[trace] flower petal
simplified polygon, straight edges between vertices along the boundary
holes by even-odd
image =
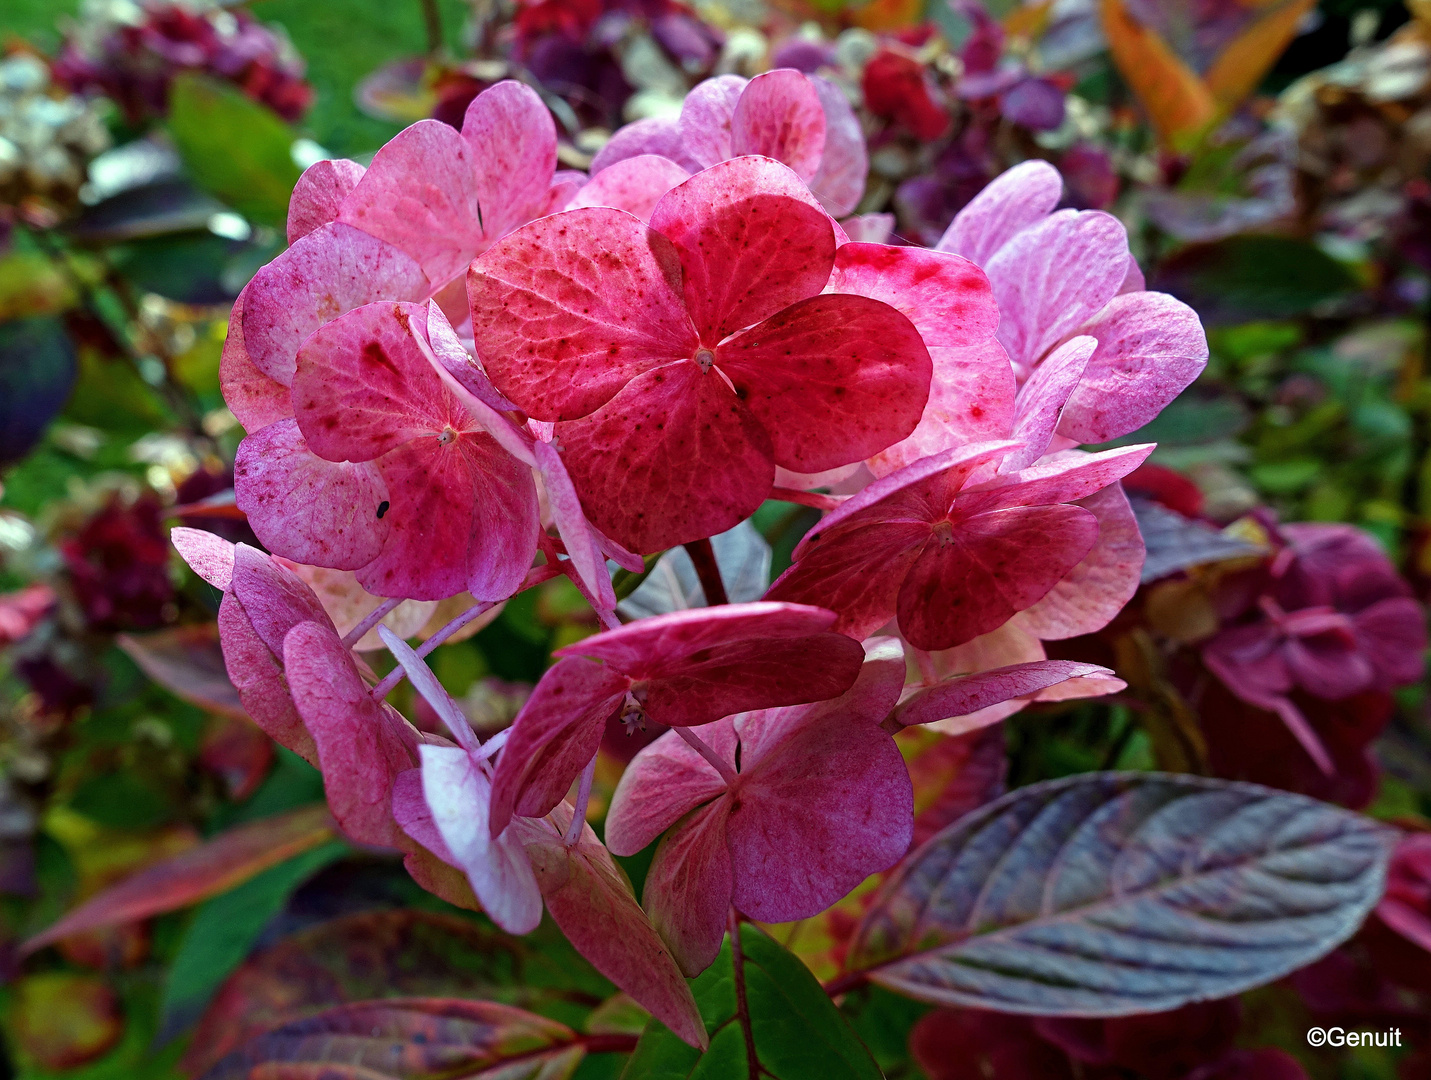
[[[826,291],[867,296],[893,306],[915,325],[927,346],[967,347],[991,339],[998,325],[999,315],[987,277],[975,264],[958,256],[920,248],[852,242],[840,246]]]
[[[685,150],[679,123],[674,118],[652,117],[637,120],[620,128],[592,159],[589,171],[593,178],[606,169],[620,161],[640,155],[657,155],[670,159],[691,172],[704,167]]]
[[[682,971],[692,978],[711,965],[719,952],[726,927],[733,890],[732,855],[727,845],[726,826],[729,799],[724,798],[694,811],[664,837],[656,851],[646,877],[642,900],[652,922]]]
[[[1111,675],[1108,669],[1097,665],[1063,660],[1042,660],[988,670],[952,678],[917,692],[899,704],[892,716],[901,727],[939,723],[954,718],[968,717],[991,706],[1015,699],[1030,698],[1042,691],[1068,681]],[[947,725],[938,729],[948,734],[961,734],[985,723],[952,730]]]
[[[820,76],[808,76],[820,100],[825,119],[825,135],[824,150],[818,169],[809,184],[811,190],[833,217],[840,218],[853,212],[864,193],[869,167],[865,138],[858,119],[843,91],[830,81]]]
[[[639,751],[627,766],[611,800],[605,825],[606,841],[615,855],[628,856],[638,853],[690,811],[725,792],[725,782],[711,764],[672,730]],[[695,733],[734,768],[735,731],[729,718],[695,728]]]
[[[738,102],[749,81],[743,77],[727,74],[704,80],[691,90],[684,99],[678,123],[680,145],[698,169],[708,168],[734,156],[731,127]]]
[[[219,378],[226,405],[246,431],[251,433],[293,415],[288,388],[259,370],[248,354],[244,344],[243,307],[246,288],[236,300],[229,319],[228,331],[220,357]]]
[[[936,246],[937,250],[959,254],[984,267],[996,253],[1018,233],[1039,221],[1054,210],[1062,196],[1062,180],[1057,170],[1045,161],[1031,160],[1011,168],[992,181],[958,213]]]
[[[534,89],[514,80],[502,80],[479,94],[466,108],[461,135],[470,148],[474,170],[473,179],[485,243],[489,243],[544,212],[557,164],[555,126],[550,112]]]
[[[1036,369],[1019,390],[1016,400],[1012,434],[1022,445],[1011,452],[1000,464],[1000,473],[1014,472],[1029,466],[1045,454],[1070,396],[1074,392],[1097,345],[1093,337],[1081,336],[1071,339],[1056,348]]]
[[[825,146],[825,114],[819,95],[810,80],[801,72],[787,68],[765,72],[751,79],[739,96],[730,121],[731,156],[764,155],[786,164],[804,181],[809,181],[819,169]]]
[[[648,223],[654,206],[665,193],[686,180],[690,174],[686,169],[667,158],[646,154],[624,159],[606,168],[582,187],[571,202],[571,208],[594,207],[610,207],[624,211]]]
[[[347,159],[331,159],[317,162],[306,169],[298,180],[290,197],[287,215],[287,239],[290,246],[317,228],[336,220],[343,200],[354,188],[365,172],[364,166]]]

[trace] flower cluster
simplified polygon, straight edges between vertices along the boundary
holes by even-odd
[[[931,250],[854,240],[833,215],[849,214],[863,189],[867,150],[846,102],[823,80],[784,68],[749,80],[720,77],[695,88],[677,120],[639,122],[617,133],[586,175],[556,172],[555,131],[543,103],[524,85],[500,82],[474,99],[460,129],[424,120],[395,137],[368,166],[328,160],[304,173],[289,208],[290,248],[255,276],[236,304],[221,369],[226,400],[247,431],[235,465],[237,502],[269,554],[186,529],[173,537],[192,567],[225,593],[219,619],[227,668],[249,713],[275,738],[321,768],[335,819],[357,841],[402,849],[417,881],[522,933],[546,910],[597,967],[690,1042],[704,1037],[684,981],[715,958],[731,907],[769,922],[813,916],[901,857],[913,837],[912,784],[893,735],[911,724],[973,731],[1035,700],[1098,695],[1123,686],[1105,667],[1046,658],[1041,642],[1100,629],[1136,590],[1144,547],[1119,483],[1152,449],[1080,450],[1138,429],[1197,375],[1208,353],[1196,316],[1173,298],[1145,291],[1120,223],[1103,213],[1057,210],[1062,180],[1047,164],[1019,167],[984,191]],[[422,658],[518,591],[560,574],[582,591],[605,629],[561,649],[510,727],[482,742]],[[646,556],[684,544],[707,580],[720,576],[708,542],[774,498],[827,510],[763,600],[730,604],[711,586],[706,607],[620,622],[609,565],[640,573]],[[603,846],[584,824],[598,747],[609,724],[670,729],[634,756],[613,798]],[[395,631],[399,608],[461,597],[462,608],[414,650]],[[446,732],[419,731],[383,699],[405,677]],[[658,843],[641,906],[610,859]],[[379,681],[351,648],[376,631],[398,664]],[[349,617],[339,631],[334,598],[313,592],[313,567],[344,575]]]
[[[75,206],[90,160],[109,147],[110,138],[98,113],[88,102],[55,88],[47,63],[30,53],[17,52],[0,60],[0,228],[17,207],[22,217],[43,224],[53,224],[55,215]]]

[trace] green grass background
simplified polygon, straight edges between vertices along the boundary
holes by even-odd
[[[360,114],[353,103],[353,87],[362,77],[386,62],[422,53],[426,46],[422,8],[419,0],[255,0],[248,8],[261,21],[282,25],[307,61],[309,78],[316,90],[316,102],[301,127],[305,133],[336,154],[347,156],[373,152],[399,128]],[[79,0],[0,0],[0,42],[22,38],[50,53],[60,42],[57,21],[73,16],[80,6]],[[469,7],[463,0],[439,0],[447,45],[456,52]]]

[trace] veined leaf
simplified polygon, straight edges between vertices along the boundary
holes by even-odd
[[[1101,0],[1102,22],[1116,66],[1133,90],[1163,141],[1172,142],[1195,135],[1213,121],[1217,113],[1217,105],[1207,85],[1154,31],[1139,24],[1127,11],[1121,0]]]
[[[335,837],[326,806],[319,804],[238,826],[168,860],[158,863],[98,894],[25,943],[21,951],[27,954],[77,932],[132,921],[185,907],[232,888],[263,871]]]
[[[291,1023],[253,1039],[204,1074],[203,1080],[242,1080],[335,1077],[351,1080],[445,1080],[458,1077],[497,1076],[504,1080],[565,1080],[584,1057],[586,1045],[606,1037],[582,1037],[562,1024],[513,1007],[492,1002],[439,998],[408,998],[343,1005]]]
[[[217,623],[176,627],[142,635],[119,634],[116,643],[150,678],[182,699],[203,709],[223,715],[249,720],[227,673],[219,643]]]
[[[728,937],[716,961],[692,984],[710,1039],[710,1049],[703,1054],[680,1040],[658,1021],[651,1020],[624,1072],[621,1080],[730,1080],[772,1077],[781,1080],[877,1080],[881,1074],[872,1057],[804,964],[752,924],[741,925],[738,951]]]
[[[1110,1016],[1172,1009],[1188,1002],[1223,997],[1266,983],[1315,960],[1354,933],[1382,893],[1394,833],[1368,819],[1306,797],[1243,783],[1158,773],[1093,773],[1024,787],[945,828],[907,858],[882,891],[856,933],[848,965],[878,984],[920,1000],[1043,1015]]]

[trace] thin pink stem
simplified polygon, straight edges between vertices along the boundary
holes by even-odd
[[[683,740],[700,754],[720,775],[728,787],[733,787],[736,782],[737,777],[728,764],[722,760],[714,750],[688,727],[678,726],[673,728]]]
[[[391,598],[383,602],[359,622],[342,640],[345,647],[351,648],[371,630],[388,614],[403,602],[403,598]]]
[[[923,681],[926,686],[936,685],[940,681],[938,673],[934,666],[932,658],[927,651],[910,646]]]
[[[770,493],[770,499],[789,502],[807,506],[824,511],[837,509],[847,497],[836,496],[813,492],[801,491],[778,486],[773,486]]]
[[[582,772],[572,819],[563,841],[567,847],[574,847],[580,840],[586,820],[586,815],[593,782],[597,756],[593,755]]]

